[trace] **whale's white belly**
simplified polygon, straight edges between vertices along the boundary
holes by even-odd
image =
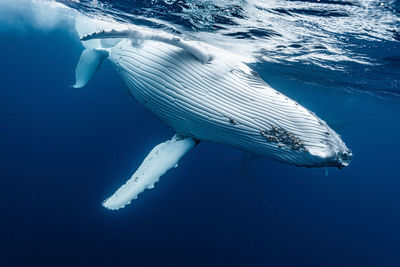
[[[146,41],[136,48],[127,39],[112,48],[109,58],[136,99],[152,113],[172,128],[179,134],[230,146],[261,156],[301,166],[332,166],[338,153],[346,148],[338,135],[323,121],[314,114],[294,101],[276,91],[267,84],[254,72],[240,61],[232,63],[227,53],[217,57],[210,63],[204,64],[182,49],[152,41]]]

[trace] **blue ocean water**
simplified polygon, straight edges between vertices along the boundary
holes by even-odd
[[[108,16],[125,21],[161,28],[183,35],[205,38],[207,42],[229,46],[248,47],[258,60],[252,65],[271,86],[294,99],[333,125],[353,152],[354,157],[349,167],[342,170],[330,169],[327,177],[324,169],[309,169],[280,164],[266,159],[255,159],[248,167],[249,179],[243,178],[239,171],[242,160],[242,152],[230,148],[203,142],[181,160],[179,167],[166,173],[152,190],[146,191],[130,205],[118,211],[107,211],[100,203],[129,178],[151,148],[171,137],[174,132],[144,110],[125,90],[120,79],[109,63],[105,62],[88,86],[80,89],[73,89],[75,67],[83,48],[69,22],[52,24],[48,21],[30,20],[35,4],[27,5],[28,1],[9,3],[0,6],[1,87],[0,94],[0,201],[3,207],[0,223],[0,253],[3,266],[400,266],[400,175],[398,171],[400,146],[399,103],[400,84],[399,1],[278,1],[254,3],[247,1],[102,1],[61,2],[92,16]],[[47,18],[52,14],[40,13]]]

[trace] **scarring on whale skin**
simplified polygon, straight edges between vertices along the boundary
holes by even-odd
[[[109,59],[132,94],[146,109],[176,131],[176,136],[170,140],[155,147],[146,158],[133,177],[111,197],[102,204],[108,208],[117,209],[126,205],[146,188],[152,188],[162,174],[176,165],[180,158],[200,141],[208,141],[233,147],[251,154],[298,166],[315,167],[334,167],[343,168],[349,164],[352,154],[338,134],[312,112],[272,88],[265,82],[234,53],[199,42],[187,41],[172,35],[137,28],[97,32],[81,37],[86,49],[83,53],[77,67],[75,87],[82,87],[88,82],[104,59]],[[112,39],[111,45],[105,46],[99,40]]]

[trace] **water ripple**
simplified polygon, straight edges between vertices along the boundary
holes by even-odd
[[[106,16],[121,21],[164,29],[191,38],[195,38],[236,51],[264,64],[283,64],[309,70],[314,76],[321,72],[314,72],[316,68],[342,73],[334,76],[339,81],[335,84],[350,83],[355,91],[368,91],[369,94],[396,95],[400,93],[400,73],[398,65],[400,33],[400,1],[391,1],[357,0],[351,1],[329,0],[270,0],[266,1],[246,0],[185,0],[102,1],[76,1],[60,1],[85,13]],[[373,71],[360,71],[367,69]],[[359,88],[362,83],[363,89]]]

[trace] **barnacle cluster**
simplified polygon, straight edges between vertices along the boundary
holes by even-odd
[[[279,147],[283,147],[284,145],[292,149],[293,150],[302,150],[300,149],[306,150],[304,143],[296,136],[292,133],[282,128],[279,128],[275,126],[272,126],[271,130],[263,130],[260,132],[263,137],[269,142],[277,143]]]

